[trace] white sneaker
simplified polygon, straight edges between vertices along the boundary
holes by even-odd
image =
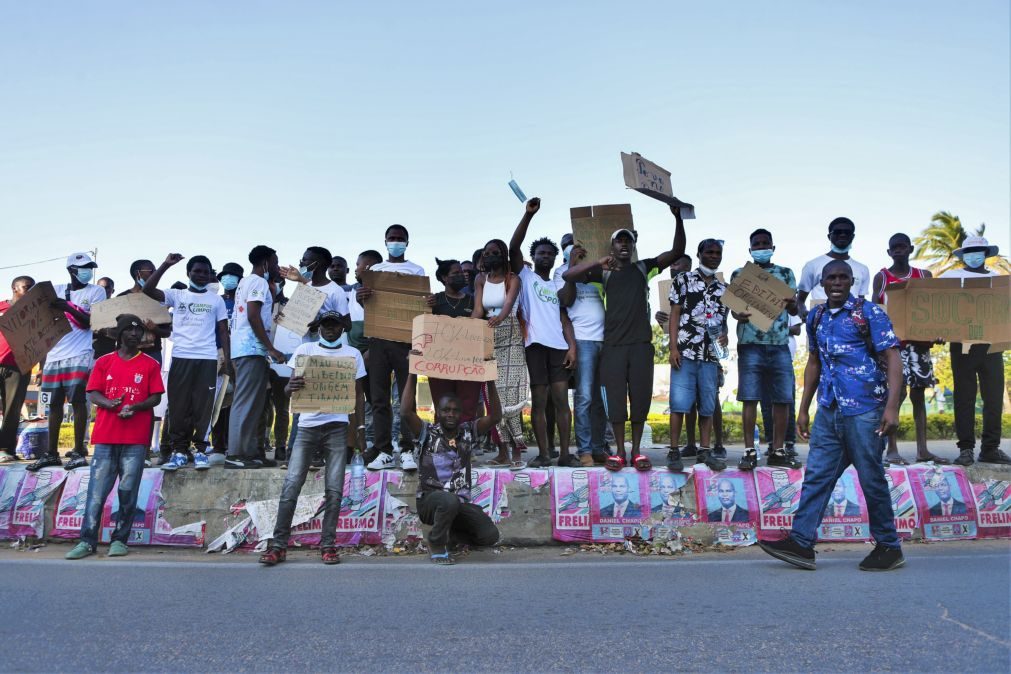
[[[366,466],[368,470],[377,470],[392,469],[396,467],[396,462],[392,454],[381,452],[373,461]]]
[[[414,458],[413,453],[407,452],[402,452],[400,455],[400,468],[404,471],[409,472],[418,470],[418,466]]]

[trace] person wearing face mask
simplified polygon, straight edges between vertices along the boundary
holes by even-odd
[[[74,447],[68,455],[69,461],[65,467],[69,470],[87,465],[85,437],[88,423],[88,407],[85,388],[93,363],[93,332],[90,326],[90,313],[93,305],[107,299],[105,289],[91,283],[97,264],[89,253],[81,252],[69,256],[66,264],[70,282],[66,284],[53,284],[57,299],[53,301],[53,307],[64,312],[70,323],[71,330],[59,340],[47,355],[42,371],[41,391],[50,395],[48,420],[49,432],[49,445],[47,453],[28,466],[27,470],[34,472],[42,468],[62,465],[58,455],[59,433],[63,419],[64,402],[69,401],[74,413]]]
[[[494,332],[494,350],[497,369],[496,387],[501,400],[502,417],[491,432],[492,442],[499,447],[499,454],[491,460],[491,464],[519,470],[527,466],[522,460],[522,453],[526,448],[522,425],[522,410],[526,403],[529,391],[525,355],[523,330],[517,315],[517,299],[520,288],[519,277],[510,270],[507,244],[499,239],[492,239],[483,247],[480,266],[482,270],[475,282],[475,302],[472,318],[486,319]]]
[[[223,463],[228,444],[228,427],[230,422],[231,400],[235,382],[230,378],[227,385],[227,391],[217,418],[211,430],[213,451],[208,453],[211,463],[217,463],[218,458]],[[217,276],[222,292],[221,298],[225,305],[228,318],[229,332],[230,332],[235,302],[235,292],[244,274],[244,268],[236,262],[230,262],[225,264]],[[219,388],[225,383],[220,375],[216,380]],[[218,347],[230,340],[226,339],[218,343]]]
[[[829,252],[809,261],[804,265],[798,287],[797,302],[799,315],[802,319],[806,317],[807,311],[806,301],[810,297],[812,305],[824,302],[826,297],[821,281],[821,272],[825,265],[834,260],[846,261],[850,265],[853,275],[853,294],[858,297],[867,297],[870,285],[870,273],[867,266],[851,258],[849,254],[855,234],[855,225],[848,217],[838,217],[830,222],[828,228],[828,238],[831,244]]]
[[[229,262],[224,265],[222,269],[218,274],[218,279],[222,289],[222,298],[225,304],[229,322],[229,325],[231,325],[235,303],[235,294],[239,284],[244,275],[244,269],[240,264],[233,262]]]
[[[395,376],[398,395],[402,395],[408,376],[408,359],[410,344],[371,337],[369,342],[368,361],[375,444],[366,454],[369,469],[376,470],[396,467],[398,461],[394,458],[393,431],[393,413],[391,379]],[[388,256],[386,260],[371,266],[370,271],[392,272],[425,276],[425,272],[422,267],[406,259],[405,254],[409,241],[409,234],[406,227],[395,223],[386,229],[385,239]],[[400,452],[399,460],[400,468],[406,471],[414,471],[418,467],[413,455],[413,441],[406,425],[401,425]],[[363,285],[356,290],[357,301],[367,308],[373,293],[372,289]]]
[[[348,445],[349,414],[316,413],[300,413],[298,421],[299,432],[291,449],[287,471],[281,493],[274,531],[267,550],[258,560],[262,565],[273,566],[286,560],[286,553],[291,532],[291,525],[299,496],[309,470],[313,452],[321,446],[326,455],[325,465],[324,502],[320,549],[323,564],[338,564],[340,559],[336,546],[337,525],[342,501]],[[366,375],[365,363],[362,354],[352,346],[345,345],[341,339],[344,330],[350,323],[348,315],[334,311],[325,311],[319,317],[319,333],[317,342],[304,343],[297,347],[288,364],[293,369],[304,356],[354,359],[356,370],[355,399],[355,418],[362,419],[364,412],[364,391],[363,382]],[[285,387],[289,395],[305,387],[304,377],[292,376]],[[364,429],[359,426],[352,431],[357,449],[364,450]]]
[[[143,293],[172,309],[172,351],[167,384],[169,441],[160,448],[162,470],[173,471],[191,464],[201,471],[210,467],[209,458],[204,452],[193,452],[190,445],[194,437],[202,438],[210,424],[219,371],[223,373],[230,369],[227,310],[221,296],[209,291],[207,286],[214,277],[210,260],[202,255],[193,256],[186,261],[188,285],[185,289],[160,290],[157,286],[164,274],[184,258],[181,254],[173,253],[145,280]],[[223,365],[218,367],[218,344],[224,351]]]
[[[2,405],[3,420],[0,429],[0,464],[17,460],[16,450],[21,412],[26,396],[31,374],[22,374],[16,362],[13,351],[3,334],[0,332],[0,401]],[[15,304],[35,285],[34,279],[28,276],[18,276],[11,283],[12,296],[9,301],[0,301],[0,317]]]
[[[999,448],[1001,440],[1001,413],[1004,391],[1003,351],[991,351],[991,344],[972,344],[967,350],[962,343],[950,344],[952,374],[954,382],[954,413],[957,445],[961,453],[954,463],[965,467],[974,464],[975,434],[975,408],[977,384],[983,401],[981,447],[978,461],[989,463],[1011,464],[1011,458]],[[992,245],[982,236],[969,236],[953,254],[964,264],[962,268],[952,269],[942,274],[941,278],[975,279],[1000,275],[997,271],[986,268],[986,259],[999,255],[998,246]]]
[[[319,315],[325,312],[335,311],[344,315],[348,315],[348,304],[347,291],[339,284],[331,279],[329,275],[330,265],[334,258],[326,248],[319,246],[310,246],[303,254],[298,267],[286,267],[281,270],[282,274],[287,280],[299,283],[307,284],[326,295],[324,302],[320,310]],[[309,343],[317,341],[318,321],[309,324],[309,330],[303,338],[303,343]]]
[[[767,331],[758,330],[750,320],[751,312],[732,312],[737,322],[738,354],[738,399],[743,405],[742,418],[745,452],[739,464],[741,470],[751,471],[758,466],[758,460],[754,440],[758,406],[766,389],[772,404],[773,422],[773,438],[767,460],[769,466],[798,468],[802,465],[784,449],[789,407],[794,398],[795,378],[789,346],[790,334],[790,316],[797,313],[797,300],[791,299]],[[794,272],[789,268],[771,262],[775,249],[771,232],[760,228],[751,233],[749,240],[749,251],[753,261],[765,272],[785,283],[795,291],[796,283]],[[742,270],[737,268],[731,276],[731,282]]]
[[[725,461],[714,455],[710,443],[714,410],[716,406],[720,363],[709,330],[710,323],[723,324],[724,332],[719,338],[720,345],[726,346],[727,339],[725,331],[727,308],[720,300],[728,286],[717,278],[716,273],[722,260],[723,242],[715,239],[705,239],[699,243],[697,250],[698,268],[674,277],[669,297],[671,305],[669,324],[671,376],[670,381],[670,416],[672,447],[668,454],[667,468],[675,472],[683,470],[683,462],[676,446],[686,414],[696,405],[701,428],[701,441],[695,463],[705,463],[711,470],[720,471],[726,468]]]

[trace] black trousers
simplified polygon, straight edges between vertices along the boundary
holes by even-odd
[[[168,396],[169,444],[172,452],[190,453],[190,446],[195,438],[203,439],[210,425],[216,388],[217,360],[173,358],[170,366],[167,389]]]
[[[430,548],[445,548],[449,542],[451,534],[462,542],[477,546],[491,546],[499,540],[499,531],[492,521],[479,506],[469,503],[463,503],[456,494],[444,491],[433,491],[425,494],[417,501],[417,510],[421,523],[433,526],[429,535]]]
[[[3,407],[3,420],[0,429],[0,450],[14,455],[17,443],[17,436],[21,411],[25,398],[31,375],[22,375],[17,365],[13,366],[0,366],[0,397]]]
[[[962,343],[952,343],[950,347],[952,372],[954,385],[954,418],[958,449],[972,451],[975,447],[975,411],[977,388],[982,399],[983,408],[982,415],[983,419],[981,441],[981,451],[986,452],[997,450],[1000,444],[1001,423],[1004,383],[1003,352],[988,354],[989,344],[973,344],[967,353],[962,353]]]
[[[371,337],[368,351],[369,355],[368,365],[374,433],[374,448],[382,452],[392,453],[392,424],[391,375],[395,375],[398,391],[402,396],[408,376],[410,345]],[[413,440],[406,424],[400,424],[401,436],[400,451],[413,451]]]

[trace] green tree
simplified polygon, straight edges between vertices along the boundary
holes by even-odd
[[[662,330],[658,324],[652,322],[652,342],[655,351],[654,360],[654,364],[665,364],[669,363],[669,338]]]
[[[914,258],[925,261],[934,275],[937,276],[949,270],[962,267],[962,263],[954,254],[955,250],[961,247],[964,241],[970,234],[963,226],[958,216],[946,211],[939,211],[932,216],[931,223],[912,241],[915,248]],[[987,259],[987,265],[1005,273],[1011,273],[1011,265],[1006,258],[998,256]],[[984,236],[986,226],[983,222],[971,235]]]

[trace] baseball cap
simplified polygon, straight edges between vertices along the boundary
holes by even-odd
[[[337,311],[331,310],[327,311],[323,312],[319,315],[318,322],[321,323],[328,320],[332,320],[340,322],[345,322],[345,315]]]
[[[986,257],[995,257],[998,253],[998,246],[994,245],[990,245],[986,238],[979,236],[969,236],[964,241],[961,247],[955,250],[953,254],[960,259],[967,250],[984,248]]]
[[[80,252],[69,255],[67,259],[66,266],[67,268],[74,267],[97,267],[97,264],[88,252]]]
[[[610,240],[612,243],[617,237],[623,233],[627,235],[635,242],[637,241],[637,235],[635,231],[625,228],[620,229],[612,233]]]

